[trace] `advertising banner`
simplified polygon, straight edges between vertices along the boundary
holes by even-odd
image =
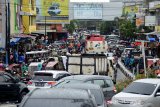
[[[37,9],[37,15],[42,16],[68,16],[69,14],[69,0],[37,0],[36,4],[37,6],[36,5]]]
[[[156,24],[156,16],[145,16],[145,26],[155,26]]]
[[[74,4],[74,19],[102,19],[102,15],[104,15],[102,13],[103,9],[103,5],[101,4],[92,4],[94,3],[90,4],[83,4],[77,3],[79,4]]]

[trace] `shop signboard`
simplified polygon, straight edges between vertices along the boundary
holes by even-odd
[[[156,26],[156,16],[145,16],[145,26]]]
[[[69,0],[37,0],[37,7],[36,5],[37,9],[37,15],[42,16],[54,16],[52,17],[57,16],[68,16],[69,14]]]

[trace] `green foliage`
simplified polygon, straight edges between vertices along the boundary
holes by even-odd
[[[113,28],[115,25],[115,23],[111,21],[104,21],[106,22],[102,22],[100,26],[100,33],[103,35],[109,34],[115,29]]]
[[[121,81],[116,84],[116,89],[118,94],[120,92],[132,82],[132,80],[128,79],[124,79],[126,80]]]
[[[71,20],[70,23],[71,24],[65,25],[65,27],[70,34],[74,34],[72,33],[74,32],[76,27],[78,23],[78,21],[76,20]]]
[[[138,31],[137,30],[137,29],[134,23],[133,23],[129,20],[122,20],[120,23],[120,30],[122,35],[126,38],[134,38],[134,32]]]

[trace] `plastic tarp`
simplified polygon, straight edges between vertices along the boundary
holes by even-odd
[[[12,38],[10,41],[10,45],[15,45],[19,42],[21,38]]]

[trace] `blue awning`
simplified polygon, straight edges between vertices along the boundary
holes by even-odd
[[[10,39],[10,45],[15,45],[19,42],[21,38],[17,38],[19,37]]]

